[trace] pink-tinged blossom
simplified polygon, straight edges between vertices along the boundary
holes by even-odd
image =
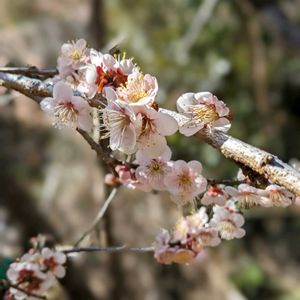
[[[63,265],[66,261],[66,256],[63,252],[54,251],[48,248],[43,248],[41,252],[41,262],[40,262],[43,268],[43,271],[53,275],[58,278],[63,278],[65,275],[66,271],[64,266]]]
[[[145,182],[141,182],[136,178],[135,173],[135,169],[131,167],[131,165],[127,163],[123,163],[125,164],[118,165],[115,167],[115,171],[116,171],[119,177],[118,178],[118,182],[122,184],[124,186],[129,189],[138,189],[145,192],[148,192],[152,190],[151,186],[147,183]]]
[[[262,197],[265,199],[270,201],[270,205],[267,206],[283,207],[287,207],[289,206],[293,203],[292,199],[294,199],[294,195],[286,189],[280,186],[273,184],[268,186],[265,190],[263,194],[266,197]]]
[[[166,150],[160,157],[151,159],[147,157],[143,156],[143,155],[139,150],[136,154],[136,163],[139,165],[136,170],[135,174],[138,181],[144,184],[149,185],[156,190],[165,190],[166,188],[164,181],[164,177],[171,171],[171,167],[169,166],[168,162],[171,158],[171,151],[169,147],[167,147]]]
[[[198,239],[198,243],[205,247],[213,247],[217,246],[221,243],[221,239],[219,238],[218,231],[216,228],[211,227],[207,226],[200,229],[199,230],[197,238]]]
[[[198,253],[190,249],[186,245],[182,245],[179,243],[172,243],[170,233],[166,230],[162,230],[156,238],[156,241],[154,245],[154,256],[157,261],[162,264],[170,264],[174,263],[185,264],[190,264],[194,262],[199,256],[203,248],[198,247]]]
[[[179,128],[179,132],[187,136],[191,136],[203,128],[206,127],[210,129],[216,129],[222,131],[228,131],[230,127],[230,123],[228,119],[230,111],[223,101],[218,100],[216,96],[215,96],[209,92],[203,92],[199,93],[186,93],[179,97],[177,101],[177,110],[184,115],[191,119],[188,121]]]
[[[71,88],[65,83],[60,81],[54,85],[53,92],[53,97],[48,97],[43,99],[40,104],[42,109],[50,116],[54,118],[54,125],[59,128],[66,127],[75,128],[77,127],[84,130],[89,132],[92,127],[92,119],[91,114],[92,110],[87,101],[82,98],[78,96],[74,96]]]
[[[86,76],[85,81],[78,90],[85,92],[91,98],[98,93],[102,93],[105,97],[105,88],[110,87],[114,89],[126,84],[129,73],[130,74],[134,71],[135,67],[131,59],[117,59],[109,54],[103,54],[92,49],[90,55],[90,59],[91,63],[86,66]]]
[[[266,207],[268,207],[273,206],[271,202],[268,198],[264,197],[263,190],[254,187],[247,184],[240,184],[237,189],[230,186],[226,186],[225,191],[238,203],[239,207],[248,208],[258,205]]]
[[[173,134],[177,131],[178,125],[175,119],[167,114],[159,112],[154,109],[143,106],[134,107],[135,112],[142,121],[142,125],[140,133],[137,140],[137,148],[141,151],[142,155],[146,156],[150,158],[156,158],[162,155],[166,151],[167,147],[167,142],[165,137]]]
[[[236,238],[242,238],[245,234],[245,230],[240,227],[244,224],[244,217],[240,214],[236,212],[236,210],[233,200],[228,200],[225,206],[219,206],[217,205],[212,208],[214,213],[212,218],[210,222],[210,226],[217,229],[222,239],[230,240]]]
[[[204,205],[211,205],[216,204],[221,206],[225,205],[226,202],[229,197],[229,196],[225,191],[223,186],[219,185],[211,185],[202,197],[201,202]]]
[[[18,262],[11,264],[7,272],[7,277],[9,281],[13,284],[18,285],[20,288],[29,293],[39,294],[43,294],[49,287],[53,285],[54,282],[53,277],[45,273],[40,270],[40,266],[36,263],[30,262]],[[25,292],[15,289],[10,287],[10,292],[14,297],[14,299],[18,300],[22,300],[28,297]]]
[[[136,116],[134,112],[131,107],[127,104],[122,102],[116,101],[115,102],[109,101],[107,106],[101,110],[102,114],[103,123],[103,127],[105,134],[103,138],[110,137],[109,145],[112,150],[118,150],[125,153],[130,155],[136,151],[137,137],[141,129],[142,125],[142,119],[140,116]]]
[[[130,105],[147,105],[151,106],[155,99],[158,90],[158,86],[157,79],[149,74],[144,75],[139,72],[134,72],[128,76],[127,81],[124,86],[122,85],[116,89],[117,98],[122,101],[126,102]]]
[[[89,62],[89,49],[87,48],[87,44],[84,39],[80,39],[75,42],[73,40],[72,42],[63,44],[61,50],[61,54],[58,59],[57,64],[57,68],[59,72],[59,77],[69,81],[69,78],[73,77],[71,81],[79,78],[77,71]]]
[[[201,175],[202,167],[201,163],[197,161],[186,162],[182,160],[179,160],[172,163],[172,171],[165,177],[164,182],[168,189],[171,194],[171,198],[179,205],[184,205],[189,202],[193,201],[194,198],[200,194],[205,191],[207,184],[207,180]]]

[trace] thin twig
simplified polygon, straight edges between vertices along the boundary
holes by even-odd
[[[94,246],[88,247],[75,247],[71,249],[63,250],[62,252],[66,254],[66,255],[74,253],[85,252],[117,252],[121,251],[130,252],[153,252],[155,248],[151,247],[128,247],[124,245],[122,246],[100,247],[92,247]]]
[[[106,200],[95,218],[87,230],[85,231],[74,245],[74,247],[77,247],[85,237],[93,231],[96,226],[97,226],[104,215],[111,202],[114,198],[118,190],[118,188],[114,188],[111,192]]]
[[[16,284],[12,284],[10,281],[2,279],[3,280],[0,280],[1,283],[6,289],[13,288],[23,293],[28,296],[37,298],[38,299],[46,300],[48,298],[45,296],[41,295],[26,291],[26,290],[22,288],[18,285]]]

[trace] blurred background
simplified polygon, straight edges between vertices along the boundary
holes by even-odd
[[[158,100],[160,105],[174,110],[178,95],[190,91],[211,91],[228,104],[233,114],[232,135],[271,152],[288,162],[291,158],[299,158],[300,133],[300,0],[234,0],[230,1],[212,0],[50,0],[0,0],[0,65],[54,67],[63,42],[85,37],[91,47],[108,50],[116,45],[130,57],[134,57],[144,72],[157,76],[160,89]],[[156,263],[151,254],[116,253],[81,254],[73,259],[62,285],[53,288],[49,299],[78,300],[110,299],[151,300],[236,300],[249,299],[300,300],[300,209],[294,206],[288,209],[254,209],[247,213],[245,228],[248,234],[241,240],[223,242],[221,246],[208,252],[201,262],[191,266],[163,266]],[[49,120],[34,102],[14,92],[0,88],[0,277],[4,275],[6,266],[29,248],[29,238],[45,232],[58,243],[71,245],[87,227],[104,201],[106,192],[103,182],[105,172],[84,140],[75,132],[52,128]],[[83,244],[150,246],[160,227],[171,228],[180,214],[166,194],[147,194],[121,189],[98,228]],[[173,159],[198,159],[203,163],[206,177],[214,178],[234,178],[238,168],[209,146],[196,140],[175,135],[168,139],[174,153]]]

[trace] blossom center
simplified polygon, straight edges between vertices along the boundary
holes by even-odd
[[[102,67],[98,66],[97,65],[96,70],[98,76],[95,83],[98,85],[98,92],[101,93],[103,89],[104,86],[111,86],[115,88],[117,88],[126,83],[127,79],[128,76],[124,74],[122,70],[119,68],[116,70],[112,70],[112,69],[105,72]]]
[[[192,110],[194,117],[199,121],[207,123],[213,122],[219,119],[219,116],[214,105],[212,104],[208,105],[203,105],[195,106]]]
[[[31,292],[39,289],[43,280],[35,276],[33,271],[31,270],[21,270],[19,273],[19,275],[17,281],[18,283],[22,284],[22,289],[23,287],[26,291]]]
[[[185,173],[178,175],[178,185],[184,189],[187,189],[191,187],[192,183],[191,179],[189,175]]]
[[[217,186],[213,186],[209,188],[208,193],[209,196],[216,197],[220,195],[223,195],[224,194],[221,188],[215,187]]]
[[[224,220],[219,223],[219,227],[222,235],[227,235],[232,236],[236,229],[236,225],[230,220]]]
[[[141,74],[136,78],[129,78],[125,85],[121,85],[119,89],[118,90],[118,94],[121,99],[128,102],[133,102],[133,103],[137,102],[146,96],[147,96],[147,94],[144,87],[143,80],[143,75]]]
[[[59,122],[64,123],[71,123],[74,125],[76,122],[78,118],[78,112],[73,103],[69,102],[65,102],[57,105],[54,109],[54,115],[58,120]]]
[[[150,167],[148,167],[151,173],[162,173],[162,166],[160,162],[156,160],[153,160],[151,164],[148,166]]]
[[[83,54],[83,51],[82,50],[74,49],[75,50],[71,51],[70,56],[74,61],[79,61],[81,58]]]
[[[53,270],[51,271],[55,270],[55,269],[58,265],[59,264],[55,261],[54,257],[50,257],[50,258],[44,260],[43,263],[46,267],[49,270]]]

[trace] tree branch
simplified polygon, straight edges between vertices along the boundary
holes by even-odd
[[[300,174],[294,169],[280,160],[275,156],[267,152],[243,142],[224,133],[219,131],[211,131],[204,129],[196,133],[195,137],[199,138],[214,147],[226,157],[253,170],[267,179],[286,188],[298,196],[300,196]],[[0,72],[0,86],[1,86],[18,91],[39,103],[41,97],[52,96],[52,85],[37,79],[32,79],[22,75],[8,74]],[[101,157],[104,159],[106,157],[103,151],[97,143],[93,141],[91,137],[85,132],[81,130],[77,130],[86,140],[97,153]],[[180,125],[187,121],[187,118],[182,115],[172,111],[164,109],[159,110],[174,117]]]

